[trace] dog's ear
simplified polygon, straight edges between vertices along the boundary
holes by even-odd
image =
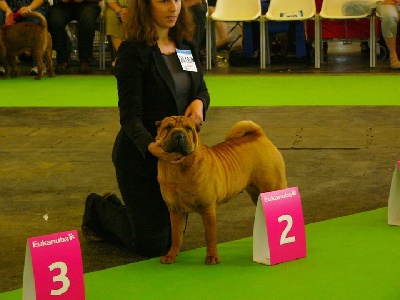
[[[156,124],[156,126],[158,129],[161,125],[162,121],[156,121],[155,126]]]

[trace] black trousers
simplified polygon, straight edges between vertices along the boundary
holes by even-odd
[[[57,53],[57,63],[67,63],[70,54],[68,50],[68,36],[65,28],[68,23],[74,20],[78,21],[78,47],[79,57],[81,62],[88,62],[92,59],[93,53],[93,46],[97,19],[100,15],[101,9],[97,2],[66,3],[62,2],[58,2],[51,6],[50,6],[47,18],[49,31],[52,37],[53,43],[53,48]]]
[[[191,9],[193,15],[195,20],[196,26],[196,28],[194,40],[197,50],[197,51],[200,55],[200,51],[203,49],[203,45],[205,48],[205,38],[206,20],[207,8],[207,4],[205,0],[203,0],[203,3],[192,6]]]
[[[121,243],[126,247],[138,254],[150,257],[159,256],[164,254],[168,251],[171,244],[171,232],[170,227],[169,214],[162,199],[160,200],[160,195],[157,188],[158,183],[141,179],[135,179],[136,185],[134,187],[126,183],[119,182],[120,190],[123,198],[126,204],[118,203],[115,201],[105,200],[102,196],[93,193],[88,196],[85,212],[82,224],[91,228],[111,242],[117,243]]]
[[[96,194],[89,195],[86,206],[83,223],[98,233],[106,236],[108,240],[120,242],[133,251],[138,254],[151,257],[163,255],[169,250],[171,243],[171,229],[168,209],[162,197],[159,184],[157,180],[157,159],[148,152],[145,160],[125,134],[120,132],[116,140],[113,151],[113,162],[115,167],[118,184],[124,204],[110,197],[111,202]]]

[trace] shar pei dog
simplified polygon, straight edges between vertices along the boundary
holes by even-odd
[[[198,133],[201,127],[190,118],[179,116],[172,116],[157,122],[158,129],[156,138],[165,152],[179,152],[186,157],[179,163],[174,164],[158,159],[158,179],[161,188],[161,192],[170,212],[172,236],[172,244],[168,253],[160,259],[161,263],[167,264],[174,263],[181,247],[188,213],[196,212],[200,214],[205,228],[206,252],[205,263],[209,265],[218,264],[220,260],[217,249],[216,210],[218,205],[227,201],[245,190],[249,193],[254,204],[256,204],[260,193],[283,189],[287,187],[284,161],[280,152],[266,136],[260,126],[251,121],[240,121],[233,125],[228,132],[224,141],[212,146],[208,146],[201,144]]]

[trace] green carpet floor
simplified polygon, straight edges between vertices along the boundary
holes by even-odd
[[[297,76],[283,75],[248,76],[206,76],[205,79],[210,92],[212,106],[243,106],[312,105],[399,105],[397,89],[386,87],[395,85],[398,77],[389,75],[343,75],[339,76],[331,75],[314,76],[310,75]],[[64,107],[117,106],[117,98],[116,81],[113,76],[59,76],[54,78],[45,77],[40,81],[36,81],[29,77],[1,80],[1,88],[0,107],[22,107],[26,106],[39,107],[47,106]],[[382,89],[386,90],[382,94]]]
[[[316,223],[306,225],[307,245],[308,256],[305,258],[273,266],[260,265],[252,261],[252,238],[247,238],[218,245],[222,261],[220,265],[206,266],[203,262],[205,252],[204,248],[181,253],[174,265],[163,265],[159,263],[158,258],[91,273],[85,274],[86,300],[105,299],[222,299],[319,299],[400,299],[400,227],[387,225],[387,207],[376,210]],[[0,294],[0,300],[21,299],[22,289]]]
[[[274,266],[265,266],[252,262],[252,237],[221,244],[219,248],[222,263],[216,266],[205,266],[203,262],[205,253],[204,248],[181,253],[175,265],[163,265],[154,259],[96,272],[85,274],[86,299],[119,299],[305,299],[400,299],[400,227],[387,226],[387,208],[312,224],[306,226],[308,256],[302,259]],[[273,75],[269,76],[205,76],[213,106],[336,105],[399,105],[397,91],[386,86],[395,85],[397,76],[383,75],[343,76],[298,76]],[[117,99],[115,78],[111,76],[60,76],[35,82],[31,77],[1,80],[0,107],[87,107],[94,106],[117,107]],[[21,299],[23,293],[21,289],[0,294],[0,300]]]

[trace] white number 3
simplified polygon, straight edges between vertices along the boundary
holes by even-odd
[[[52,271],[57,268],[60,269],[60,274],[56,276],[53,277],[53,282],[58,282],[56,281],[62,282],[62,287],[56,290],[51,290],[51,295],[55,295],[56,296],[61,295],[67,291],[70,286],[70,281],[68,277],[66,275],[68,270],[67,265],[63,262],[53,262],[49,267],[50,271]]]
[[[284,230],[281,235],[280,241],[280,245],[295,242],[296,239],[295,236],[287,237],[289,236],[287,236],[293,225],[293,220],[291,216],[289,215],[283,215],[278,218],[279,223],[280,222],[285,221],[287,222],[287,224]]]

